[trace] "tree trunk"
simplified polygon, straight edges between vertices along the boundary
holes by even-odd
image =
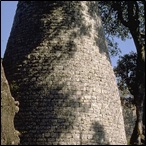
[[[135,43],[135,45],[137,49],[137,60],[136,83],[136,88],[135,90],[136,92],[134,96],[136,108],[136,112],[137,118],[133,133],[131,138],[130,141],[131,144],[138,144],[136,145],[146,144],[141,142],[143,141],[144,142],[145,133],[142,132],[145,131],[145,124],[142,123],[144,123],[144,119],[143,115],[145,111],[144,109],[145,109],[145,90],[145,47],[141,41],[141,38],[139,33],[137,29],[132,27],[131,33]],[[135,26],[137,26],[136,24]]]
[[[7,78],[10,84],[13,95],[20,101],[20,110],[15,120],[15,125],[21,133],[20,142],[24,145],[80,145],[117,144],[126,144],[126,139],[120,99],[112,67],[110,62],[103,32],[103,30],[96,2],[97,1],[19,1],[12,30],[8,42],[3,63]]]

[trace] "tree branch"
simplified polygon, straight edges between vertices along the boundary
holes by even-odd
[[[136,21],[140,19],[138,19],[139,17],[139,9],[137,1],[133,1],[135,5],[136,9],[134,17]]]
[[[133,11],[133,3],[135,2],[131,1],[128,1],[127,3],[128,7],[127,11],[128,15],[128,19],[129,23],[132,23],[133,19],[134,21],[133,16],[134,16]]]
[[[113,4],[113,6],[111,7],[113,7],[116,12],[117,10],[118,18],[124,26],[129,27],[129,23],[128,22],[124,20],[122,12],[121,2],[119,0],[118,2],[114,1]]]

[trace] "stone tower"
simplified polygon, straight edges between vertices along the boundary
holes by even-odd
[[[18,4],[14,21],[4,57],[3,65],[11,88],[12,94],[20,103],[19,107],[20,109],[15,119],[15,126],[21,134],[20,139],[21,144],[28,145],[56,145],[61,144],[83,145],[122,144],[126,144],[126,140],[124,127],[124,123],[119,95],[113,71],[110,62],[104,36],[96,1],[19,1]]]

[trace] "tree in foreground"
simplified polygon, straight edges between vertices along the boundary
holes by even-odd
[[[143,136],[143,132],[145,127],[145,119],[143,114],[146,114],[142,111],[145,111],[145,1],[99,1],[99,9],[101,10],[101,14],[105,31],[105,32],[109,38],[108,37],[108,41],[109,45],[113,47],[113,50],[111,50],[112,53],[116,52],[117,48],[117,44],[113,43],[110,38],[115,36],[120,38],[124,40],[131,37],[133,38],[137,53],[137,63],[135,81],[134,97],[135,101],[137,117],[136,124],[134,129],[136,137],[135,135],[134,137],[134,131],[130,142],[132,144],[142,144],[141,140]]]
[[[129,93],[135,97],[135,96],[136,94],[136,83],[137,67],[137,54],[132,52],[129,54],[127,54],[121,57],[120,58],[117,63],[117,67],[114,68],[114,69],[117,79],[118,86],[121,91],[124,91],[129,90]],[[143,122],[142,129],[143,129],[141,137],[141,143],[145,144],[145,104],[143,108],[143,116],[142,118]],[[130,142],[135,141],[132,143],[137,144],[138,144],[138,140],[137,142],[138,137],[137,124],[138,121],[136,120],[135,128],[134,129],[131,137]],[[133,104],[137,104],[135,103],[135,99],[134,97],[133,103],[132,101],[131,101]],[[136,111],[136,115],[138,116],[138,111]]]

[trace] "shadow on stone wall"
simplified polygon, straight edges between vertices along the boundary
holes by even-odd
[[[95,133],[96,134],[94,134],[92,139],[94,140],[96,144],[101,145],[110,145],[110,144],[107,140],[105,136],[105,131],[103,127],[99,122],[94,122],[96,123],[93,123],[92,127]]]
[[[73,39],[79,36],[81,37],[85,35],[90,36],[91,26],[86,24],[81,10],[82,9],[81,5],[76,2],[72,1],[73,2],[64,1],[52,2],[54,1],[48,2],[49,1],[40,2],[32,1],[31,3],[27,3],[24,11],[17,11],[15,18],[15,22],[14,22],[10,37],[8,41],[6,52],[4,58],[4,65],[5,63],[5,58],[9,57],[9,60],[7,60],[7,66],[11,67],[13,63],[14,67],[18,68],[17,64],[18,65],[22,63],[23,61],[28,59],[28,55],[31,54],[34,49],[42,44],[44,40],[49,40],[51,43],[56,37],[57,43],[53,44],[48,43],[48,46],[52,45],[48,48],[48,52],[62,51],[62,56],[59,57],[65,57],[66,55],[69,60],[74,55],[77,49]],[[97,37],[95,37],[95,41],[94,46],[95,44],[98,46],[100,53],[107,53],[107,48],[105,44],[103,30],[102,26],[100,23],[94,26],[98,33]],[[91,18],[95,19],[98,12],[97,7],[94,2],[86,2],[89,9],[88,11],[91,17]],[[62,43],[60,37],[62,31],[68,32],[70,30],[75,28],[79,28],[78,31],[73,31],[70,35],[68,41],[64,47]],[[63,19],[59,21],[60,15],[59,13],[63,14]],[[18,5],[18,9],[22,4],[20,3],[26,3],[21,1]],[[27,12],[29,16],[29,19],[26,19]],[[31,8],[35,13],[30,13]],[[32,6],[35,2],[37,6]],[[12,50],[14,55],[10,55]],[[46,23],[42,20],[47,19]],[[25,45],[25,51],[22,51],[24,48]],[[92,48],[87,48],[90,49]]]
[[[68,91],[63,91],[64,86],[66,86],[66,83],[60,83],[53,80],[57,77],[51,75],[53,74],[54,68],[61,63],[67,62],[73,57],[77,50],[77,46],[73,40],[79,36],[81,37],[85,35],[90,36],[91,26],[87,26],[82,15],[80,3],[67,1],[49,1],[51,2],[45,1],[43,2],[31,1],[31,3],[19,2],[18,7],[19,9],[24,3],[25,7],[20,11],[18,8],[15,18],[14,23],[8,43],[3,63],[6,73],[7,78],[11,87],[12,94],[20,103],[20,109],[19,113],[15,117],[15,124],[17,128],[21,133],[21,143],[26,144],[35,144],[39,143],[46,144],[53,143],[51,140],[55,141],[54,143],[57,144],[62,132],[69,130],[76,120],[75,115],[76,111],[81,104],[80,100],[70,98],[76,91],[75,87],[72,87],[72,90]],[[34,51],[38,52],[37,47],[39,46],[46,47],[42,44],[44,40],[49,40],[48,45],[48,54],[52,54],[49,56],[45,54],[42,55],[43,50],[36,55]],[[48,78],[52,81],[54,85],[50,86],[43,84],[37,86],[36,82],[44,81],[47,76],[51,76]],[[72,31],[68,37],[67,43],[65,42],[66,36],[61,40],[60,34],[65,31],[66,33],[71,30],[74,30],[74,28],[79,28],[78,31]],[[102,129],[102,127],[96,123],[94,125],[95,132],[97,132],[98,128]],[[94,136],[95,141],[99,143],[103,137],[99,137]],[[97,47],[101,48],[100,40],[95,39]],[[63,19],[58,22],[59,15],[63,15]],[[97,27],[96,25],[96,29],[100,32],[103,26]],[[13,89],[13,80],[18,88]],[[42,66],[47,65],[47,69],[43,71]],[[58,51],[61,52],[59,56],[56,55]],[[100,54],[106,51],[101,49]],[[31,6],[36,2],[37,6]],[[33,70],[36,66],[37,70]],[[46,23],[43,19],[47,20]],[[42,77],[44,79],[38,79]],[[42,142],[42,137],[44,139]],[[56,135],[55,133],[59,133]]]
[[[37,74],[41,75],[45,75],[41,69],[31,75],[33,76],[27,75],[30,69],[35,66],[48,65],[46,73],[51,73],[54,69],[60,62],[64,63],[63,60],[66,62],[73,57],[77,50],[77,46],[73,39],[84,36],[85,35],[90,36],[91,26],[85,24],[83,15],[81,11],[82,7],[74,1],[70,2],[66,1],[62,2],[58,1],[58,2],[49,1],[39,2],[33,1],[29,3],[24,2],[19,2],[18,8],[24,3],[27,5],[24,12],[19,10],[16,14],[15,19],[9,40],[8,41],[7,48],[4,57],[3,65],[6,72],[6,77],[9,82],[10,86],[15,82],[16,86],[20,87],[21,82],[19,82],[19,78],[24,78],[25,75],[30,79]],[[98,32],[98,37],[95,37],[95,44],[98,46],[100,53],[107,53],[106,47],[103,39],[103,31],[102,26],[98,24],[95,28]],[[41,57],[40,54],[41,52],[37,54],[32,52],[41,51],[36,47],[43,46],[43,40],[49,40],[48,45],[47,43],[48,48],[48,52],[45,53],[52,54],[49,56],[44,53]],[[88,12],[93,19],[96,19],[97,12],[97,6],[95,6],[93,2],[87,2],[87,5],[89,8]],[[73,31],[69,34],[67,42],[63,39],[61,42],[61,31],[65,31],[67,33],[71,28],[74,30],[74,28],[79,28],[78,31]],[[57,15],[53,15],[53,11],[59,8],[59,12],[64,14],[64,19],[58,22],[56,16]],[[7,72],[8,68],[9,69],[15,70],[15,74],[17,74],[17,77],[13,74],[7,75],[9,71]],[[17,98],[17,91],[12,89],[12,95]],[[46,21],[46,25],[41,19],[46,19],[49,17],[51,21]],[[30,7],[34,10],[32,11],[37,12],[36,14],[28,12]],[[27,12],[30,18],[26,20],[26,16]],[[56,39],[57,43],[49,43]],[[38,3],[34,8],[33,3],[34,3]],[[59,51],[61,55],[57,55]],[[63,3],[67,4],[63,6]],[[61,44],[64,42],[66,44]],[[43,53],[43,47],[42,50]],[[90,49],[92,48],[87,48]]]
[[[23,112],[23,118],[21,118],[15,122],[16,126],[21,127],[19,132],[22,132],[21,141],[21,143],[26,144],[53,144],[58,144],[58,139],[60,138],[61,134],[70,130],[75,122],[76,122],[76,112],[79,107],[81,103],[78,99],[71,99],[70,96],[74,94],[72,90],[67,92],[62,93],[63,86],[61,85],[62,86],[57,86],[52,89],[48,89],[48,91],[44,93],[49,93],[45,95],[41,94],[40,97],[36,96],[37,97],[34,96],[30,101],[28,98],[27,103],[22,103],[20,111],[20,115],[21,117]],[[40,94],[40,90],[38,86],[35,92],[39,92],[35,94]],[[21,128],[24,127],[24,129]]]
[[[88,10],[89,14],[91,17],[92,18],[97,22],[94,27],[95,30],[97,30],[97,36],[93,39],[95,40],[94,45],[98,46],[99,50],[99,51],[101,54],[105,54],[107,58],[107,59],[110,63],[110,58],[108,53],[108,49],[106,43],[104,32],[101,20],[100,16],[101,18],[98,8],[98,2],[96,1],[92,2],[88,1],[90,2],[87,2]]]

